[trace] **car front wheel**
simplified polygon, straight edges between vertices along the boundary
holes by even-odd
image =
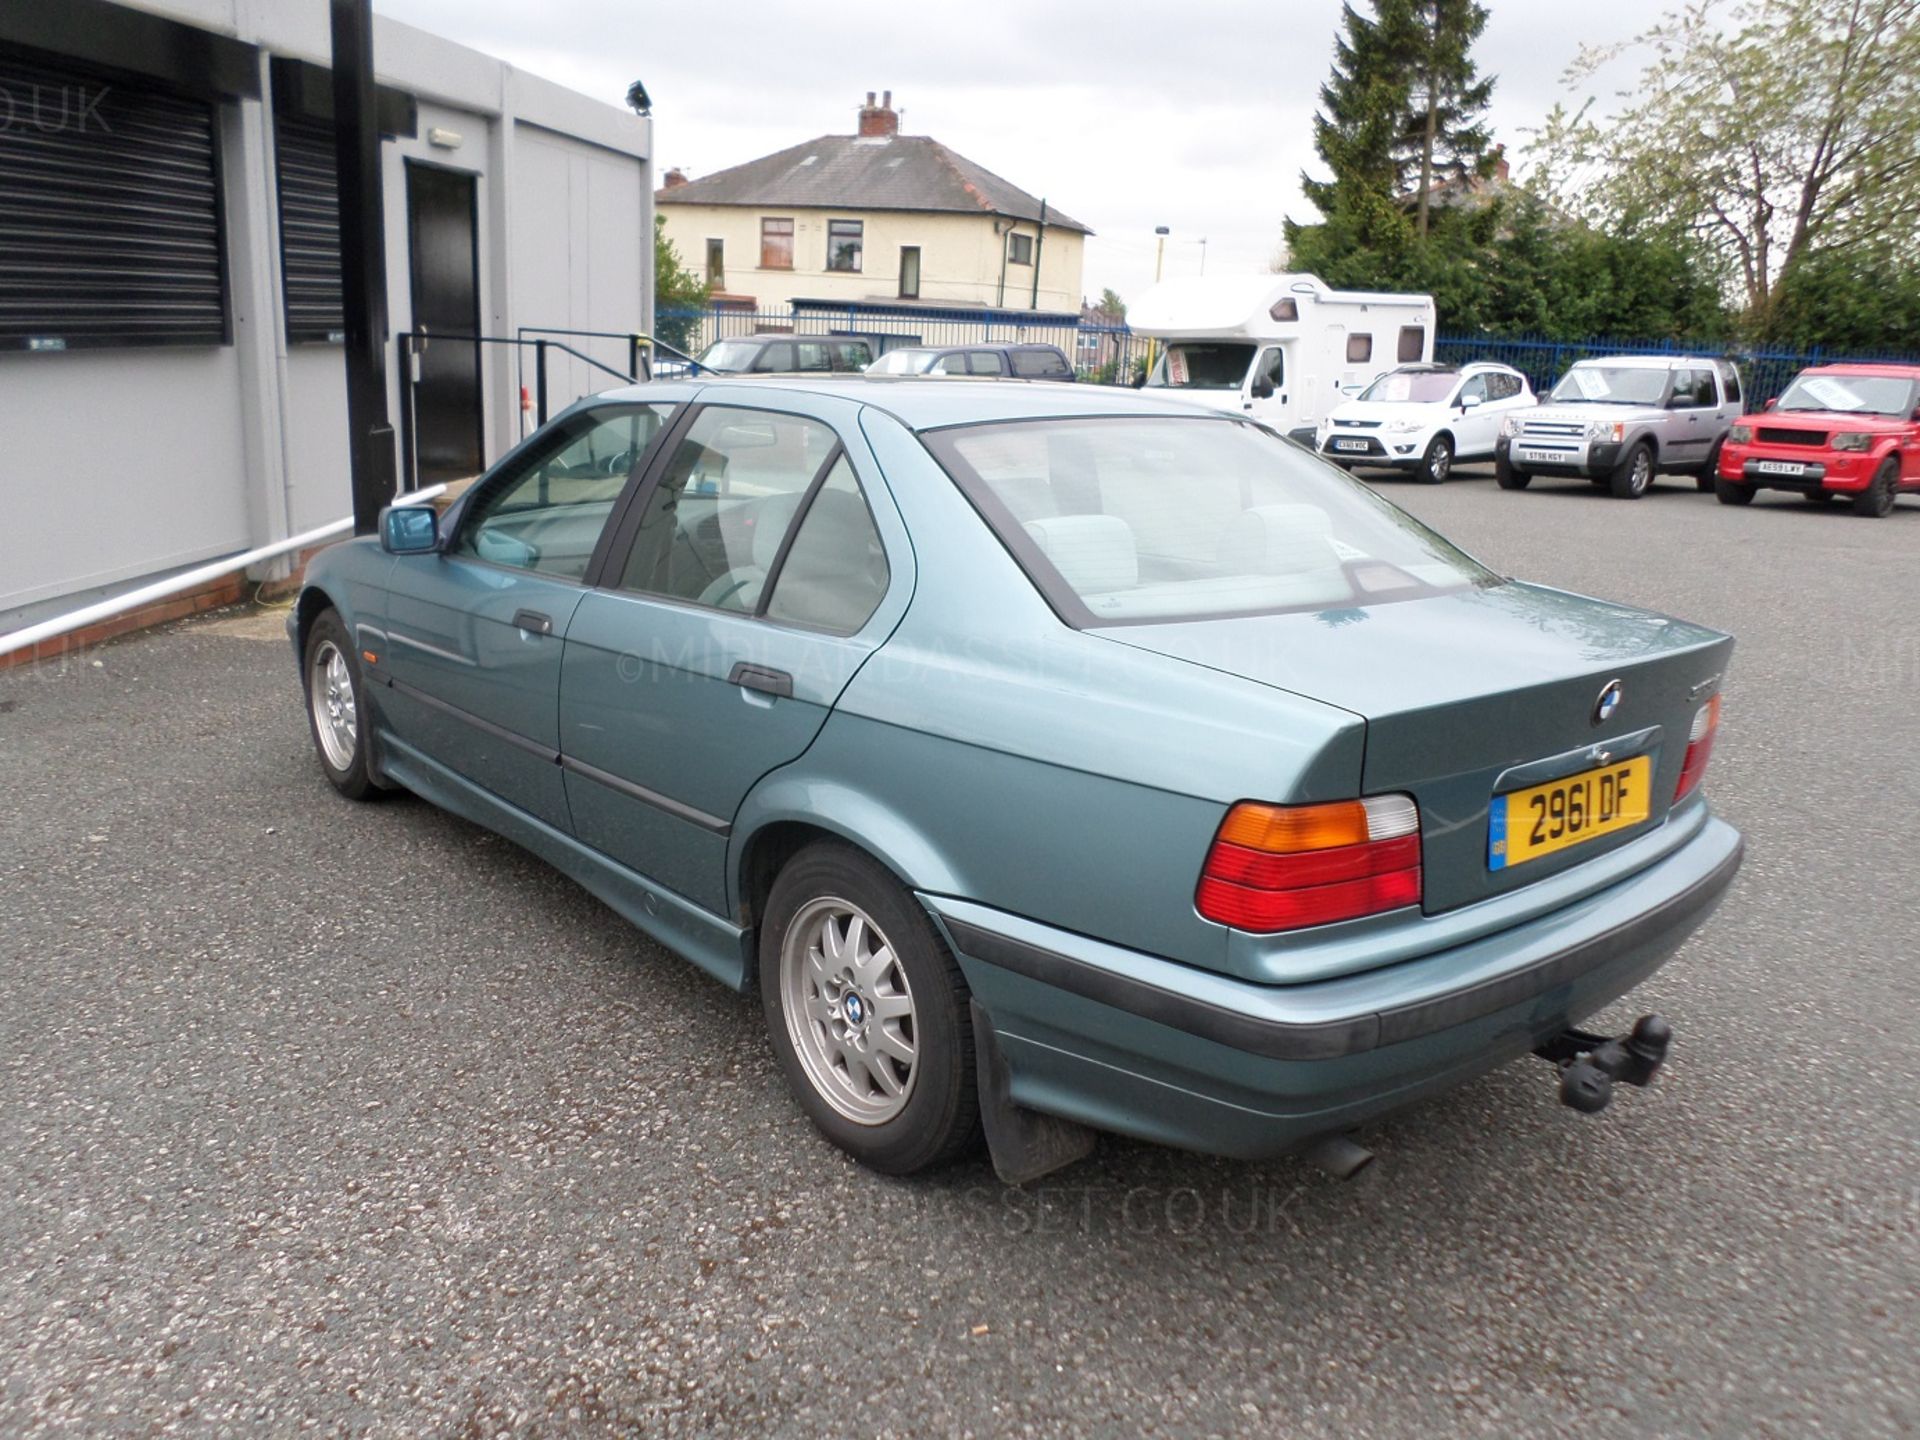
[[[1714,483],[1714,492],[1717,500],[1724,505],[1743,506],[1751,504],[1755,496],[1755,489],[1749,485],[1716,479]]]
[[[1654,470],[1654,456],[1650,445],[1643,441],[1634,445],[1620,461],[1609,477],[1609,488],[1614,498],[1637,499],[1644,495],[1651,486]]]
[[[980,1127],[967,990],[961,972],[927,916],[893,876],[864,853],[836,842],[819,842],[799,852],[779,873],[769,897],[759,939],[760,984],[766,1021],[776,1057],[802,1108],[831,1141],[874,1170],[901,1176],[951,1161],[976,1142]]]
[[[1530,473],[1516,469],[1505,455],[1497,455],[1496,460],[1496,479],[1500,488],[1507,490],[1524,490],[1533,478]]]
[[[1435,437],[1430,443],[1424,455],[1418,474],[1419,478],[1426,483],[1437,484],[1445,482],[1449,475],[1454,457],[1453,445],[1449,437],[1443,434]]]
[[[359,663],[345,625],[336,611],[328,608],[313,621],[306,640],[303,673],[310,727],[317,754],[327,778],[342,795],[355,800],[369,799],[383,788],[373,779],[368,763],[368,715]]]
[[[1898,482],[1898,462],[1890,455],[1877,471],[1867,488],[1856,495],[1852,503],[1855,515],[1871,518],[1881,518],[1890,513],[1894,506]]]

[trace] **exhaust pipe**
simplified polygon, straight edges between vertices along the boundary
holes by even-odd
[[[1310,1142],[1298,1153],[1338,1180],[1351,1180],[1375,1160],[1374,1153],[1354,1141],[1350,1135],[1339,1133],[1328,1133]]]

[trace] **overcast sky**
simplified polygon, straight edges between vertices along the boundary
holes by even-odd
[[[754,0],[375,0],[375,9],[617,104],[634,78],[643,79],[654,102],[657,173],[676,165],[698,177],[826,133],[850,133],[864,92],[891,89],[906,132],[930,135],[1092,227],[1083,283],[1090,298],[1109,285],[1129,297],[1153,281],[1156,224],[1170,225],[1166,274],[1197,273],[1204,248],[1207,273],[1264,270],[1278,247],[1282,216],[1312,214],[1299,195],[1300,169],[1314,164],[1310,125],[1340,16],[1340,0],[1032,0],[1016,5],[993,0],[837,0],[832,5]],[[1496,135],[1514,152],[1557,99],[1580,100],[1561,81],[1583,42],[1612,43],[1634,36],[1674,7],[1675,0],[1612,0],[1601,6],[1551,0],[1488,0],[1492,16],[1476,53],[1482,73],[1497,77],[1490,117]],[[1603,102],[1638,73],[1632,60],[1614,64],[1597,82]]]

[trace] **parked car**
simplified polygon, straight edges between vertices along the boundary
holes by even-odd
[[[1503,420],[1512,413],[1539,403],[1524,374],[1506,365],[1478,362],[1465,365],[1418,364],[1402,366],[1376,379],[1355,399],[1335,407],[1318,429],[1317,451],[1342,466],[1362,465],[1407,470],[1431,484],[1446,481],[1456,460],[1491,459]]]
[[[1920,490],[1920,365],[1834,364],[1802,370],[1779,399],[1733,426],[1720,454],[1715,489],[1721,503],[1745,506],[1759,489],[1788,490],[1821,504],[1843,497],[1850,497],[1855,514],[1878,518],[1890,513],[1898,494]]]
[[[721,374],[749,373],[780,374],[859,373],[872,363],[874,353],[871,343],[864,338],[846,337],[781,335],[760,335],[719,339],[708,346],[695,358],[698,368]]]
[[[728,986],[759,991],[775,1055],[802,1108],[833,1141],[878,1170],[903,1174],[958,1155],[984,1127],[1000,1172],[1028,1177],[1082,1152],[1091,1126],[1203,1151],[1255,1157],[1308,1148],[1338,1170],[1356,1164],[1351,1126],[1538,1048],[1560,1062],[1564,1099],[1596,1109],[1612,1077],[1644,1081],[1666,1044],[1656,1018],[1609,1043],[1568,1029],[1647,978],[1715,905],[1740,862],[1741,840],[1701,796],[1733,641],[1709,628],[1504,578],[1263,426],[1152,394],[1111,389],[831,380],[651,383],[580,401],[507,455],[449,508],[390,507],[379,532],[317,555],[288,621],[321,770],[349,798],[400,786],[523,845]],[[677,992],[647,1001],[662,1025]]]
[[[1507,490],[1524,489],[1536,475],[1582,477],[1607,488],[1616,498],[1635,499],[1645,494],[1659,473],[1684,473],[1694,476],[1697,488],[1710,490],[1721,444],[1742,409],[1738,369],[1726,359],[1658,356],[1626,356],[1581,361],[1570,368],[1538,408],[1504,419],[1495,454],[1498,483]]]
[[[890,375],[975,376],[1073,381],[1076,375],[1064,352],[1051,344],[1023,343],[998,346],[977,345],[957,346],[914,346],[891,349],[866,369],[869,373]]]

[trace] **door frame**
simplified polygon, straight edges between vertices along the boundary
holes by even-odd
[[[473,315],[468,333],[477,337],[483,333],[481,325],[483,276],[480,251],[479,183],[483,176],[478,171],[405,155],[403,159],[403,185],[407,214],[407,232],[409,329],[417,331],[420,323],[417,302],[419,269],[412,176],[415,170],[434,171],[468,180],[469,229],[472,237],[471,258],[473,278]],[[478,459],[477,475],[488,471],[487,449],[485,372],[480,341],[473,341],[475,412],[475,452]],[[412,384],[410,375],[399,376],[401,384]],[[417,407],[417,393],[411,403]],[[415,413],[414,427],[419,423]]]

